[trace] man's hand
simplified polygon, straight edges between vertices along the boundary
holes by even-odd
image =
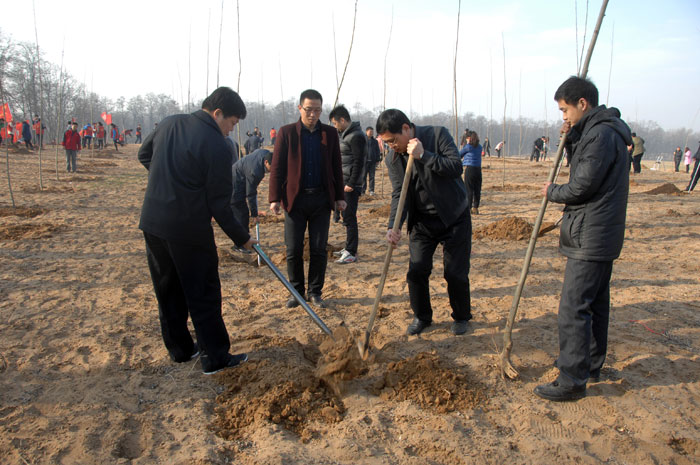
[[[413,138],[408,142],[407,147],[407,154],[413,157],[414,159],[419,160],[423,154],[424,150],[421,141],[416,138]]]
[[[339,200],[335,202],[336,209],[339,211],[343,211],[346,209],[347,205],[347,203],[343,200]]]
[[[553,183],[549,182],[545,182],[541,190],[541,192],[543,196],[547,196],[547,193],[548,187]]]
[[[387,232],[386,237],[387,241],[391,244],[393,248],[396,248],[401,238],[401,233],[399,229],[399,231],[395,231],[392,229],[388,229]]]
[[[560,132],[561,134],[568,133],[571,128],[571,126],[570,122],[566,121],[564,121],[560,129]]]
[[[243,248],[253,251],[253,245],[255,244],[259,244],[259,241],[251,237],[243,246]]]
[[[280,202],[272,202],[270,205],[270,211],[277,215],[281,214],[282,210]]]
[[[255,225],[259,224],[259,218],[257,217],[252,217],[251,219]]]
[[[353,192],[354,190],[351,186],[347,185],[345,185],[344,188],[344,192]]]

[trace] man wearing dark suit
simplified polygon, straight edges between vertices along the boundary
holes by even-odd
[[[281,127],[278,131],[273,154],[269,185],[270,210],[277,214],[285,210],[285,237],[288,280],[302,296],[305,290],[303,251],[304,247],[304,233],[308,226],[310,246],[310,255],[308,275],[308,299],[317,306],[323,307],[322,293],[327,263],[327,244],[331,209],[344,210],[346,205],[344,198],[344,189],[338,131],[334,127],[320,123],[319,119],[322,111],[322,97],[319,92],[310,89],[301,93],[299,106],[300,119],[295,123]],[[291,309],[299,304],[291,296],[286,305]]]
[[[385,158],[392,184],[392,202],[386,241],[397,246],[401,236],[400,231],[392,230],[395,216],[399,213],[403,222],[405,215],[410,236],[409,250],[410,256],[407,278],[410,302],[415,317],[407,330],[408,335],[419,334],[432,323],[433,312],[430,300],[429,277],[432,270],[433,255],[439,243],[443,245],[444,275],[447,282],[449,299],[453,318],[451,329],[455,335],[464,334],[468,329],[471,312],[468,274],[470,262],[471,240],[471,220],[467,204],[467,195],[465,185],[461,178],[462,166],[456,145],[446,128],[437,126],[414,126],[403,112],[395,109],[385,110],[379,117],[376,126],[381,140],[394,150],[394,154]],[[414,161],[403,212],[397,212],[408,157],[413,157]]]
[[[221,289],[218,271],[218,256],[211,222],[212,216],[225,233],[238,245],[250,249],[255,242],[234,216],[230,204],[232,193],[231,154],[224,138],[246,114],[246,108],[239,95],[229,88],[221,86],[203,101],[201,110],[188,115],[174,115],[167,118],[145,139],[138,153],[138,160],[150,171],[139,226],[144,232],[148,262],[158,304],[162,335],[171,359],[176,362],[187,362],[200,354],[203,372],[208,375],[247,361],[247,354],[229,354],[230,340],[221,313]],[[187,327],[188,314],[192,321],[197,340],[195,345]]]

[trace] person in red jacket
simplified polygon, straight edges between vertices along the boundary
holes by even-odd
[[[115,147],[115,151],[119,152],[118,147],[118,145],[120,141],[120,133],[119,129],[116,125],[116,124],[112,123],[111,126],[111,135]]]
[[[81,150],[81,139],[77,129],[78,125],[75,121],[71,125],[71,129],[65,132],[62,144],[64,147],[66,153],[67,171],[75,173],[77,170],[77,152]]]
[[[98,122],[98,123],[96,131],[97,138],[96,143],[96,148],[99,150],[105,147],[106,130],[102,122]]]

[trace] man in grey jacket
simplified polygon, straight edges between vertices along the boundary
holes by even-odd
[[[437,126],[415,126],[402,111],[391,109],[380,114],[376,126],[378,135],[395,153],[385,158],[392,185],[392,201],[386,241],[396,247],[401,237],[400,230],[392,230],[395,216],[401,214],[401,222],[407,218],[407,227],[410,237],[409,250],[410,256],[407,277],[411,307],[414,313],[414,319],[407,329],[409,335],[419,334],[432,324],[433,312],[430,299],[429,277],[432,271],[433,256],[438,244],[443,244],[444,277],[446,281],[453,321],[451,329],[455,335],[464,334],[468,329],[471,312],[468,275],[471,249],[471,220],[467,205],[466,187],[462,179],[462,163],[453,139],[446,128]],[[414,162],[403,213],[397,211],[408,157],[413,157]]]
[[[567,132],[567,149],[572,155],[569,181],[565,184],[545,184],[542,191],[549,201],[566,204],[560,234],[560,252],[568,257],[558,315],[560,355],[555,363],[561,373],[553,383],[537,386],[534,391],[536,395],[549,400],[560,401],[576,400],[585,396],[587,382],[598,378],[606,356],[610,298],[610,281],[614,259],[618,258],[623,245],[629,181],[627,147],[632,141],[630,129],[621,119],[618,109],[598,105],[598,90],[590,81],[572,76],[560,86],[554,96],[563,115],[562,132]]]
[[[342,213],[343,223],[346,228],[346,244],[336,263],[342,264],[356,263],[359,238],[357,215],[358,202],[362,186],[365,162],[367,155],[367,140],[359,122],[353,122],[348,111],[343,105],[339,105],[331,111],[329,118],[334,127],[339,131],[339,139],[341,156],[346,208]]]

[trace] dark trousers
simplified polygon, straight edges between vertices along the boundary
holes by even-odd
[[[142,143],[142,135],[140,134],[136,134],[135,144]]]
[[[636,173],[641,173],[641,160],[643,156],[643,152],[642,154],[632,156],[633,172]]]
[[[314,294],[320,296],[324,285],[327,262],[327,255],[326,248],[330,223],[330,209],[326,192],[311,194],[300,193],[295,201],[293,209],[289,212],[285,212],[285,237],[287,268],[288,277],[290,282],[303,297],[305,290],[304,267],[303,253],[304,249],[304,238],[307,225],[309,230],[310,254],[308,273],[308,287],[309,295]]]
[[[467,208],[471,209],[472,207],[477,208],[480,206],[480,202],[482,183],[482,171],[480,166],[465,166],[464,175],[464,180],[467,191],[467,199],[468,203]]]
[[[162,336],[167,349],[174,361],[187,361],[193,352],[193,341],[187,327],[188,314],[191,319],[200,349],[207,355],[207,362],[213,367],[220,366],[225,363],[230,346],[229,337],[221,313],[221,289],[218,271],[218,257],[215,243],[206,246],[189,244],[166,240],[144,231],[148,263],[158,304]],[[202,366],[205,370],[212,367]]]
[[[104,140],[101,138],[97,138],[96,141],[96,149],[100,149],[104,148]]]
[[[369,186],[369,192],[374,193],[375,187],[375,178],[376,168],[377,162],[367,162],[365,166],[365,174],[363,178],[363,183],[361,191],[363,195],[366,191]]]
[[[234,216],[245,229],[249,233],[249,209],[246,201],[245,180],[234,180],[234,190],[231,202],[231,206]]]
[[[452,311],[451,315],[454,320],[468,320],[472,319],[470,300],[469,281],[468,277],[470,265],[471,241],[471,217],[467,209],[456,223],[447,227],[442,222],[437,215],[428,215],[420,216],[410,232],[409,252],[410,256],[407,280],[411,307],[416,317],[424,321],[432,321],[433,313],[430,296],[429,281],[433,265],[433,256],[438,244],[443,243],[444,278],[447,282],[448,295]]]
[[[685,190],[688,191],[693,191],[697,183],[700,176],[700,172],[698,170],[700,166],[700,159],[695,159],[694,167],[691,175],[689,183]]]
[[[573,259],[569,258],[567,261],[558,317],[560,353],[555,365],[560,369],[559,381],[562,386],[576,386],[585,385],[589,377],[598,375],[606,357],[610,299],[610,289],[609,285],[614,262],[597,262]]]
[[[358,247],[359,238],[357,216],[358,203],[360,194],[359,188],[355,188],[352,192],[345,192],[346,209],[342,213],[343,223],[346,229],[346,242],[345,249],[354,256],[356,256]]]
[[[539,161],[540,155],[540,151],[536,148],[534,148],[530,156],[529,160],[531,161],[535,160],[537,162]]]
[[[674,160],[675,172],[679,172],[680,162],[681,164],[681,159],[679,158],[674,158]]]

